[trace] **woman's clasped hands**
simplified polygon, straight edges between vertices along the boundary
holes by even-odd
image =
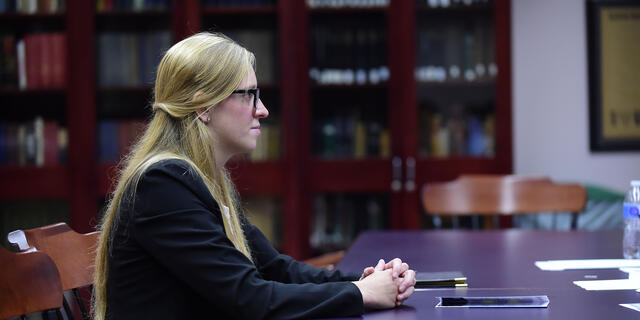
[[[365,308],[379,309],[392,308],[401,305],[415,290],[414,286],[416,282],[415,275],[415,271],[410,269],[407,263],[403,263],[398,257],[386,263],[382,258],[375,267],[369,267],[365,268],[359,281],[354,282],[362,294]]]

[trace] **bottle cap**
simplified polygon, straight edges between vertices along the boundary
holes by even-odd
[[[640,180],[632,180],[630,183],[631,186],[634,187],[640,187]]]

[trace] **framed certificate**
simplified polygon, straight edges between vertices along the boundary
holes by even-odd
[[[636,0],[587,0],[587,29],[589,80],[589,94],[590,146],[592,151],[629,150],[640,150],[640,2]]]

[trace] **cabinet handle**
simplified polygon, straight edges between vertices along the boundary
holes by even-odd
[[[405,189],[407,192],[411,192],[415,191],[416,187],[415,183],[416,169],[416,162],[414,157],[408,157],[406,160],[406,174]]]
[[[402,188],[402,181],[401,183],[402,175],[402,161],[400,157],[396,156],[392,158],[392,175],[391,190],[394,192],[400,192]]]

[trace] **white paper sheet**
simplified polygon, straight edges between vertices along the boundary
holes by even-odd
[[[605,269],[629,267],[640,267],[640,259],[584,259],[580,260],[558,260],[536,261],[535,265],[542,270],[551,271],[557,271],[574,269]]]
[[[581,287],[586,290],[633,290],[640,289],[640,280],[632,279],[616,279],[614,280],[594,280],[576,281],[572,282],[576,285]]]
[[[628,308],[633,310],[638,311],[640,312],[640,303],[635,303],[631,304],[619,304],[620,306]]]
[[[631,279],[640,279],[640,268],[636,267],[622,267],[624,268],[619,268],[619,270],[628,274],[628,278]]]

